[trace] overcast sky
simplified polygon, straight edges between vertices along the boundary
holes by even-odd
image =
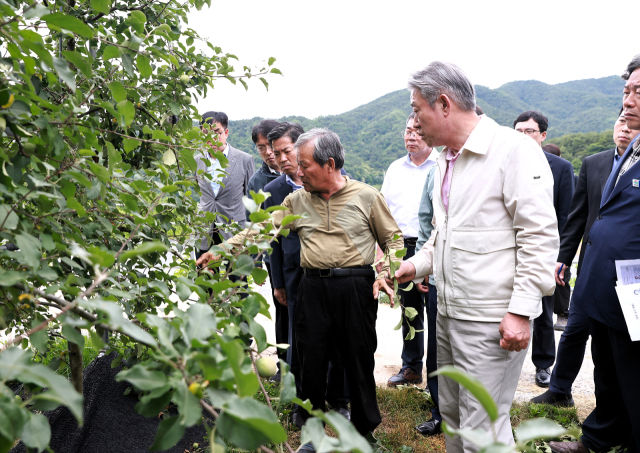
[[[257,80],[250,81],[248,91],[225,80],[219,81],[205,99],[198,102],[199,111],[222,110],[235,120],[257,117],[278,118],[287,115],[301,115],[309,118],[343,113],[393,91],[405,88],[409,75],[435,59],[455,63],[465,71],[473,83],[495,88],[510,81],[532,79],[552,84],[573,80],[621,74],[633,55],[640,53],[640,40],[636,34],[638,0],[542,0],[527,2],[500,0],[386,0],[212,0],[212,7],[189,15],[189,25],[214,44],[239,57],[239,66],[260,67],[270,57],[276,57],[276,65],[284,75],[269,75],[269,91]]]

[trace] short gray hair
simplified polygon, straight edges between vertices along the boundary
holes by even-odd
[[[415,89],[419,91],[424,99],[433,107],[438,97],[442,94],[447,94],[463,111],[474,111],[476,107],[475,91],[473,86],[469,80],[459,67],[453,64],[434,61],[425,68],[413,74],[408,82],[409,90]]]
[[[320,166],[324,166],[331,157],[334,160],[336,169],[341,169],[344,164],[344,149],[337,134],[327,129],[321,128],[314,128],[300,135],[294,146],[297,149],[314,139],[314,145],[313,158]]]
[[[623,80],[628,80],[631,75],[636,69],[640,68],[640,54],[634,56],[630,63],[628,65],[625,73],[621,76]]]

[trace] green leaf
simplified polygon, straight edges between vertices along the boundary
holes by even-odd
[[[259,267],[255,267],[251,272],[253,279],[256,284],[261,285],[265,282],[267,277],[268,277],[268,272],[265,270]]]
[[[118,81],[114,81],[109,84],[109,87],[113,98],[116,102],[120,102],[127,99],[127,94],[126,90],[122,84]]]
[[[2,227],[3,229],[14,230],[18,225],[19,219],[16,213],[12,210],[10,206],[6,205],[0,205],[0,224],[4,223]]]
[[[193,303],[188,309],[183,316],[185,318],[185,323],[183,331],[183,335],[187,344],[190,344],[194,340],[204,341],[212,335],[215,335],[218,321],[212,308],[208,305],[200,303]]]
[[[137,54],[136,61],[138,69],[142,78],[149,78],[152,74],[152,68],[150,63],[150,59],[146,56],[142,54]]]
[[[521,422],[515,430],[515,437],[519,443],[525,443],[534,440],[543,440],[547,439],[558,438],[566,432],[566,429],[554,421],[544,418],[535,418]]]
[[[123,140],[123,145],[125,152],[130,152],[134,150],[140,146],[140,140],[130,138],[126,138],[124,139]]]
[[[270,218],[270,214],[268,212],[260,210],[261,211],[252,212],[249,217],[250,217],[251,222],[255,223],[259,223],[267,220]]]
[[[20,250],[20,256],[27,265],[35,269],[39,267],[40,262],[42,255],[40,241],[28,233],[24,232],[16,236],[16,243]]]
[[[50,427],[48,420],[44,415],[31,413],[27,422],[22,429],[21,439],[27,447],[33,448],[42,451],[48,446],[51,434]]]
[[[82,425],[82,397],[73,387],[67,379],[59,375],[44,365],[32,363],[28,354],[20,348],[12,347],[0,353],[0,380],[18,380],[22,382],[35,384],[48,390],[33,397],[33,401],[42,400],[54,402],[56,406],[61,405],[65,405]]]
[[[296,215],[286,215],[282,220],[280,224],[282,228],[283,227],[287,225],[293,221],[301,217],[302,216]]]
[[[148,241],[150,242],[145,242],[139,245],[135,248],[131,250],[125,252],[120,255],[120,261],[125,261],[126,259],[145,254],[159,252],[163,252],[168,249],[167,245],[160,241]]]
[[[414,339],[416,330],[415,329],[413,326],[409,326],[409,332],[407,332],[407,334],[404,339],[404,341],[409,341]]]
[[[431,376],[442,375],[454,380],[467,389],[481,404],[487,413],[491,421],[495,422],[498,417],[498,411],[497,406],[489,393],[479,380],[468,375],[462,371],[452,366],[444,366],[429,375]]]
[[[276,416],[268,407],[252,398],[236,398],[226,403],[216,424],[217,432],[237,447],[249,450],[253,450],[264,444],[285,442],[287,436],[285,430],[280,424]]]
[[[266,333],[262,325],[251,318],[247,320],[249,328],[249,332],[251,336],[255,339],[258,350],[259,353],[263,352],[269,345],[267,341]]]
[[[115,258],[112,252],[101,248],[96,246],[87,247],[87,251],[90,253],[89,258],[92,263],[100,265],[102,267],[110,267],[115,262]]]
[[[170,166],[175,165],[176,163],[176,159],[174,151],[170,149],[167,149],[163,154],[162,160],[165,165]]]
[[[199,422],[202,416],[202,413],[199,399],[189,391],[185,382],[181,381],[176,387],[172,401],[178,406],[179,414],[179,420],[180,424],[186,427],[190,427]]]
[[[69,67],[66,61],[60,58],[53,57],[53,64],[60,79],[70,88],[72,92],[75,92],[76,86],[75,74]]]
[[[86,216],[86,209],[79,203],[75,197],[69,197],[66,199],[67,207],[74,210],[75,210],[78,215],[78,216],[82,217]]]
[[[122,116],[124,122],[127,127],[130,126],[135,116],[135,108],[132,102],[126,100],[118,102],[116,107],[118,111]]]
[[[413,307],[404,307],[404,314],[407,319],[411,321],[415,319],[415,318],[418,314],[417,310]]]
[[[111,0],[90,0],[90,4],[91,8],[100,13],[107,14],[109,14],[111,7]]]
[[[26,273],[22,272],[10,271],[6,271],[0,270],[0,285],[5,287],[12,286],[17,283],[23,280],[27,277]]]
[[[103,60],[107,60],[120,57],[121,53],[119,48],[115,46],[109,45],[105,47],[104,46],[103,55]]]
[[[101,165],[93,162],[89,162],[88,164],[92,173],[102,182],[106,184],[110,181],[111,177],[110,171],[108,169]]]
[[[116,381],[126,381],[130,383],[139,390],[146,391],[150,391],[156,389],[165,387],[168,383],[167,375],[160,371],[153,371],[141,364],[135,364],[132,368],[121,371],[116,375]]]
[[[154,442],[150,449],[152,451],[160,451],[167,450],[175,445],[184,435],[185,427],[179,423],[178,417],[169,417],[164,419],[160,422]]]
[[[15,400],[7,400],[3,397],[0,401],[0,435],[10,440],[16,439],[20,434],[23,429],[25,422],[27,422],[28,413],[21,408]]]
[[[70,342],[77,344],[81,349],[84,347],[84,338],[79,330],[72,326],[67,324],[62,326],[62,333],[65,338]]]
[[[57,29],[64,29],[70,31],[88,39],[93,38],[94,34],[94,30],[82,21],[75,17],[58,12],[42,16],[42,18],[50,28]]]
[[[66,60],[71,63],[75,66],[87,77],[91,77],[92,73],[91,66],[92,62],[90,57],[83,56],[77,52],[73,51],[66,50],[62,52],[62,53]]]
[[[253,260],[250,256],[246,255],[239,255],[233,265],[233,270],[232,274],[237,275],[241,275],[245,276],[250,275],[255,266]]]
[[[108,316],[110,328],[121,330],[126,335],[137,341],[150,346],[155,346],[156,344],[154,337],[137,325],[125,318],[122,308],[116,303],[108,301],[96,299],[97,300],[86,300],[81,303],[83,307],[102,312]]]

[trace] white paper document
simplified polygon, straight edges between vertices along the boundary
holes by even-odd
[[[616,290],[631,340],[634,341],[640,341],[640,260],[617,260],[615,263],[618,282],[617,283]]]
[[[630,285],[640,283],[640,258],[635,260],[616,260],[615,262],[618,284],[619,285]]]

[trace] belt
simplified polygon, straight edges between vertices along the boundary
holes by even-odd
[[[373,268],[369,265],[359,266],[344,268],[330,268],[326,269],[308,268],[303,268],[304,275],[308,277],[319,277],[323,278],[357,276],[374,276]]]

